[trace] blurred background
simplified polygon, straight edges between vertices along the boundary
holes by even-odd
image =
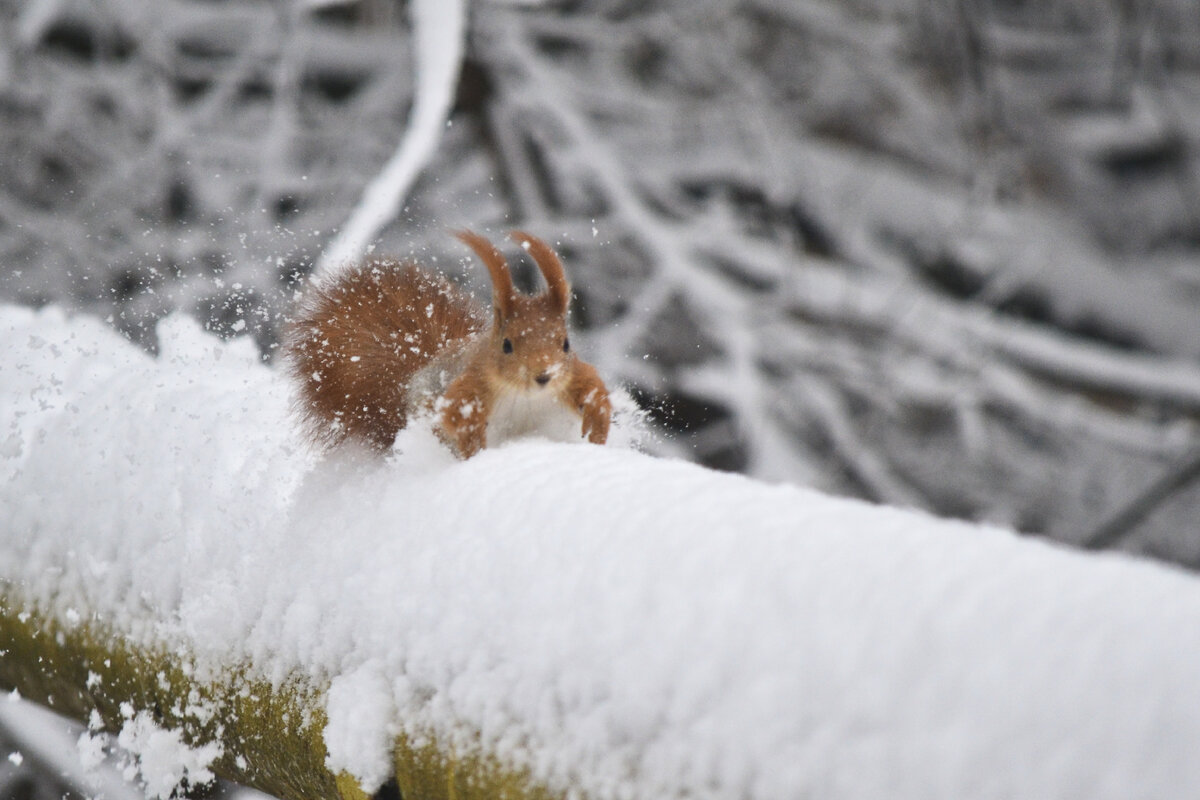
[[[449,124],[398,217],[379,233],[373,252],[425,260],[485,294],[487,282],[446,231],[466,225],[497,237],[518,225],[559,244],[575,287],[579,350],[637,398],[660,433],[652,450],[771,480],[1009,526],[1080,547],[1124,549],[1193,569],[1200,566],[1200,23],[1194,0],[479,0],[469,4],[467,46]],[[402,139],[415,95],[414,44],[408,4],[393,0],[0,0],[0,299],[35,306],[53,303],[98,316],[153,351],[155,320],[177,310],[203,319],[215,337],[252,337],[269,363],[296,292]]]

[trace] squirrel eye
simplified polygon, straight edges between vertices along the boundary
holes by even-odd
[[[502,349],[505,354],[511,354],[513,351],[513,346],[511,340],[507,338],[505,338],[502,343]]]
[[[570,348],[569,339],[565,338],[563,342],[563,352],[569,352]]]

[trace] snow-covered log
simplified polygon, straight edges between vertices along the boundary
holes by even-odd
[[[314,458],[293,435],[286,384],[244,342],[220,343],[180,316],[159,323],[159,357],[152,359],[90,318],[4,307],[0,316],[0,683],[115,734],[154,768],[156,793],[171,791],[163,773],[201,780],[210,770],[295,799],[354,795],[395,775],[404,797],[741,798],[1173,798],[1200,795],[1200,582],[1185,573],[1118,555],[1084,555],[1002,531],[760,482],[617,448],[521,441],[458,463],[425,432],[407,432],[384,464]]]

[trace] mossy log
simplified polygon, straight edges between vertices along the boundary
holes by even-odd
[[[232,665],[219,675],[203,676],[189,666],[194,661],[187,652],[152,651],[130,645],[95,620],[68,627],[34,610],[27,610],[10,585],[0,595],[0,687],[95,728],[95,711],[105,731],[117,732],[133,713],[148,711],[161,728],[181,731],[184,741],[194,746],[219,741],[224,751],[210,766],[216,775],[287,800],[362,800],[368,796],[351,775],[332,773],[326,766],[324,695],[327,687],[299,678],[278,683],[254,677],[251,665]],[[497,760],[473,754],[458,754],[430,740],[417,745],[401,735],[394,745],[394,766],[397,785],[405,800],[488,798],[492,800],[551,800],[559,795],[535,784],[526,774],[503,767]]]

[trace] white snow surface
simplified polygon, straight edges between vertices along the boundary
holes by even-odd
[[[155,800],[170,800],[185,780],[192,786],[203,786],[211,783],[216,777],[209,768],[213,761],[222,755],[223,747],[220,742],[210,742],[195,748],[188,746],[183,740],[182,731],[158,726],[151,712],[142,710],[126,719],[117,737],[117,744],[132,757],[124,772],[126,780],[140,779],[146,797]]]
[[[287,384],[243,341],[220,343],[180,316],[159,323],[160,357],[149,358],[93,319],[0,306],[0,589],[59,618],[112,626],[133,641],[190,650],[200,676],[247,660],[269,680],[304,674],[328,682],[330,766],[351,771],[370,789],[386,776],[387,745],[398,731],[464,748],[479,746],[549,785],[588,798],[1014,798],[1174,798],[1200,795],[1200,581],[1182,572],[1125,557],[1078,554],[999,530],[754,481],[612,447],[521,440],[460,463],[439,449],[428,432],[409,431],[388,463],[314,458],[293,434]]]
[[[0,696],[0,728],[9,736],[16,732],[22,751],[47,771],[60,776],[67,784],[82,789],[91,800],[145,800],[147,794],[132,785],[105,759],[103,738],[91,736],[87,731],[80,735],[81,726],[42,707],[20,699],[18,693],[14,692]]]

